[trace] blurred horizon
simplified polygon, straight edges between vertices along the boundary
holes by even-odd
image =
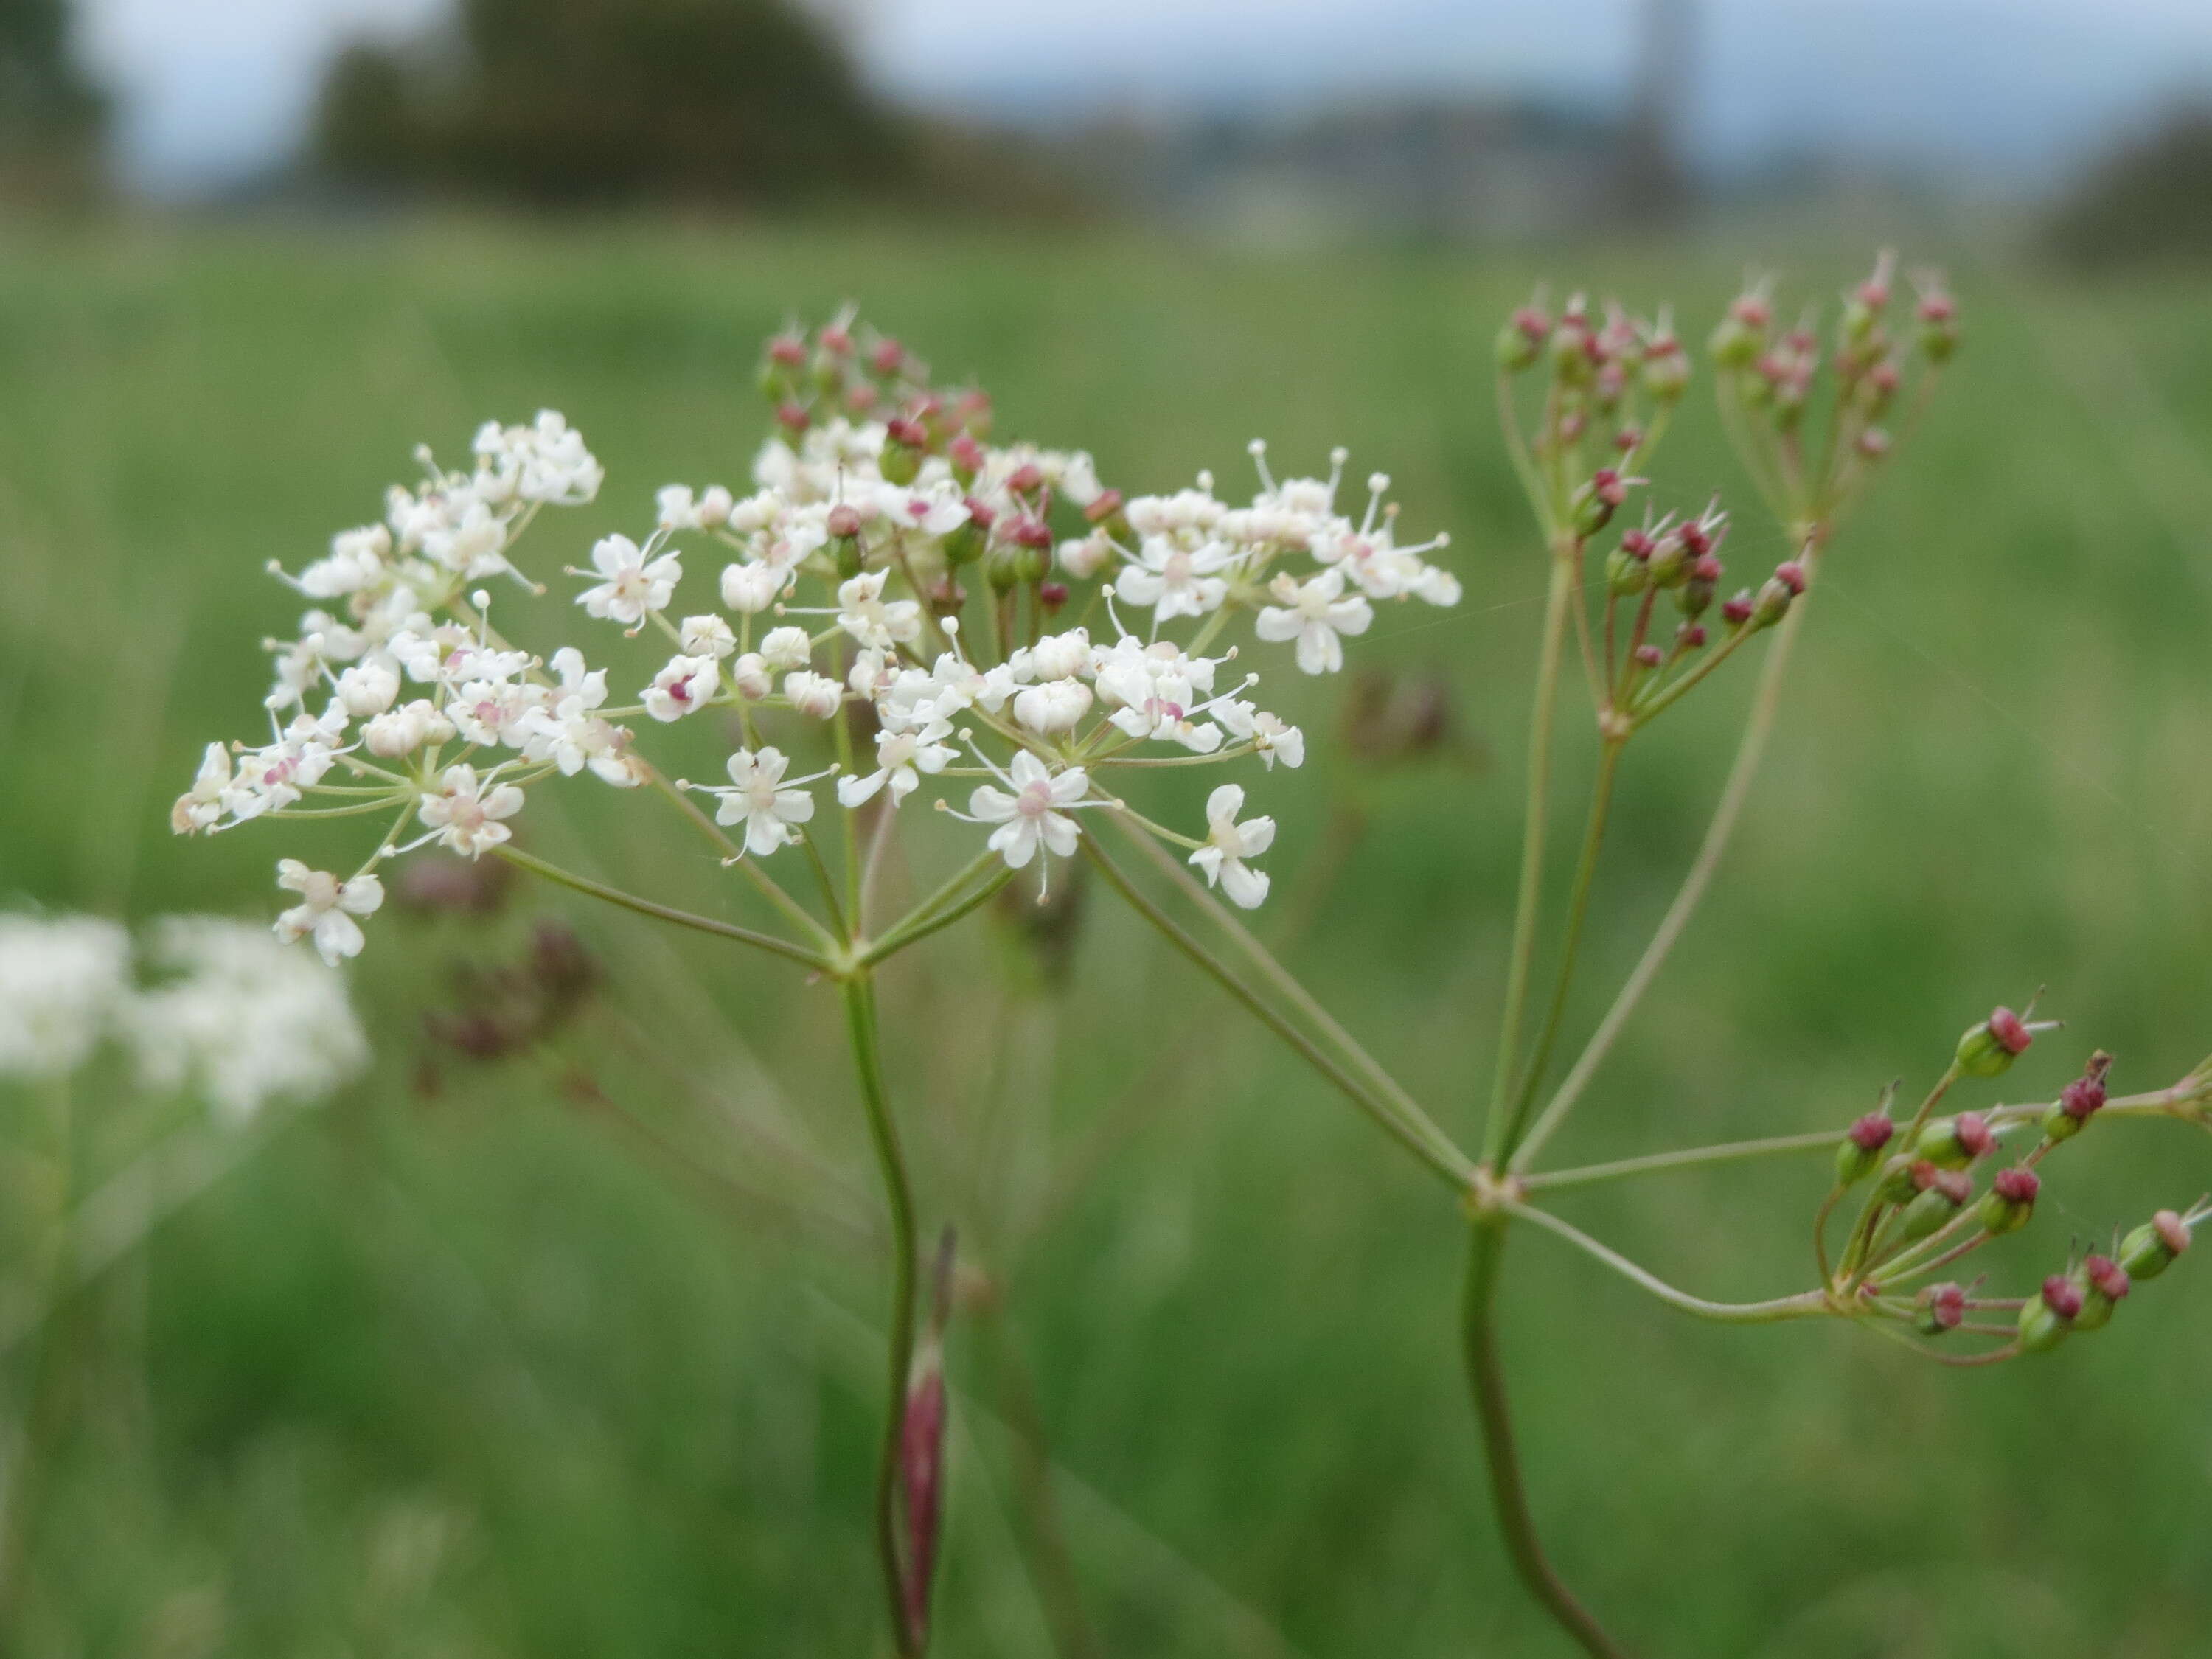
[[[1499,0],[1475,8],[1442,0],[1377,0],[1353,15],[1318,0],[1068,0],[1035,14],[1018,0],[816,0],[807,8],[842,33],[868,86],[903,107],[989,128],[1047,136],[1101,122],[1167,133],[1224,121],[1259,126],[1328,115],[1387,113],[1395,103],[1545,106],[1599,122],[1626,118],[1648,69],[1641,42],[1654,15],[1674,12],[1686,96],[1668,101],[1684,164],[1708,188],[1807,167],[1908,179],[1951,195],[2005,200],[2047,195],[2170,109],[2212,98],[2212,8],[2175,0]],[[226,194],[283,171],[301,156],[323,73],[347,44],[411,37],[449,15],[451,0],[83,0],[77,21],[84,59],[118,104],[113,151],[119,181],[134,195],[182,204]]]

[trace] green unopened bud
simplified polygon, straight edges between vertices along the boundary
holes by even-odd
[[[1498,366],[1507,373],[1516,374],[1531,368],[1540,356],[1550,331],[1549,321],[1534,305],[1518,309],[1501,328],[1496,338],[1495,348]]]
[[[1588,483],[1577,490],[1571,504],[1577,533],[1585,538],[1594,535],[1604,527],[1625,500],[1630,485],[1642,481],[1624,479],[1615,470],[1607,468],[1597,471]]]
[[[1936,1172],[1933,1167],[1904,1154],[1891,1158],[1882,1167],[1881,1182],[1877,1191],[1878,1201],[1893,1206],[1908,1203],[1930,1183]]]
[[[1895,1126],[1885,1109],[1863,1115],[1852,1124],[1837,1149],[1836,1164],[1838,1187],[1850,1188],[1872,1172],[1881,1162],[1882,1152],[1893,1137]]]
[[[1995,1147],[1996,1139],[1980,1115],[1965,1112],[1955,1117],[1936,1118],[1924,1126],[1913,1147],[1916,1155],[1929,1160],[1940,1169],[1961,1170]]]
[[[2179,1214],[2171,1210],[2161,1210],[2149,1221],[2131,1231],[2122,1242],[2118,1263],[2135,1280],[2147,1281],[2160,1276],[2189,1246],[2191,1236],[2190,1226]]]
[[[2000,1006],[1984,1022],[1968,1030],[1962,1036],[1956,1050],[1956,1064],[1964,1074],[1981,1078],[1995,1078],[2008,1070],[2014,1060],[2032,1044],[2033,1032],[2030,1025],[2009,1008]]]
[[[1959,1212],[1972,1193],[1972,1183],[1960,1170],[1936,1171],[1933,1180],[1905,1207],[1899,1221],[1900,1237],[1907,1242],[1925,1238],[1951,1221]]]
[[[1978,1218],[1985,1231],[1992,1235],[2008,1233],[2025,1225],[2031,1218],[2040,1184],[2039,1177],[2032,1170],[2021,1166],[1999,1170],[1977,1210]]]
[[[2108,1324],[2119,1302],[2126,1297],[2131,1288],[2130,1276],[2118,1263],[2103,1255],[2091,1255],[2070,1279],[2083,1299],[2073,1325],[2075,1331],[2095,1331]]]
[[[2028,1299],[2021,1310],[2018,1328],[2021,1347],[2028,1353],[2046,1352],[2058,1346],[2070,1332],[2083,1306],[2083,1293],[2066,1277],[2055,1274],[2045,1279],[2039,1295]]]

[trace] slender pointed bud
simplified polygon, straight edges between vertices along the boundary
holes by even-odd
[[[1675,594],[1678,608],[1686,617],[1696,618],[1707,611],[1717,594],[1717,584],[1724,573],[1724,567],[1717,556],[1709,552],[1698,557],[1690,564],[1686,579]]]
[[[2040,1185],[2039,1177],[2031,1170],[2017,1167],[2000,1170],[1978,1209],[1978,1217],[1985,1231],[1992,1235],[2006,1234],[2024,1226],[2031,1218]]]
[[[1749,623],[1755,612],[1756,602],[1751,590],[1746,587],[1723,603],[1722,612],[1724,623],[1733,631],[1739,630]]]
[[[963,431],[948,444],[947,455],[955,479],[964,491],[972,489],[975,478],[986,463],[986,454],[981,444],[969,433]]]
[[[1792,562],[1784,562],[1759,589],[1751,614],[1753,627],[1766,628],[1779,623],[1796,599],[1804,592],[1805,581],[1802,567]]]
[[[1755,289],[1738,296],[1710,339],[1709,350],[1717,363],[1725,368],[1741,369],[1755,362],[1762,353],[1771,321],[1771,310],[1763,293]]]
[[[1932,1185],[1938,1172],[1932,1164],[1901,1153],[1887,1160],[1877,1195],[1880,1201],[1892,1206],[1907,1204]]]
[[[1616,595],[1626,597],[1641,593],[1649,584],[1648,562],[1656,546],[1651,538],[1641,529],[1632,529],[1625,534],[1620,545],[1607,556],[1607,573],[1610,591]]]
[[[885,441],[878,458],[878,469],[885,481],[902,487],[911,483],[918,474],[930,441],[927,428],[920,421],[908,417],[897,417],[887,423]]]
[[[2081,1309],[2075,1317],[2074,1328],[2081,1332],[2096,1331],[2109,1323],[2118,1302],[2127,1297],[2132,1283],[2125,1269],[2109,1258],[2094,1254],[2087,1257],[2070,1279],[2081,1298]]]
[[[1838,1148],[1836,1158],[1838,1185],[1842,1188],[1852,1187],[1878,1167],[1882,1152],[1895,1133],[1895,1125],[1886,1110],[1876,1110],[1855,1120]]]
[[[1536,362],[1551,331],[1551,323],[1540,308],[1533,304],[1518,308],[1499,331],[1495,343],[1498,367],[1510,374],[1523,372]]]
[[[1954,1218],[1972,1194],[1972,1182],[1962,1170],[1936,1170],[1925,1188],[1907,1205],[1899,1220],[1900,1237],[1908,1242],[1928,1237]]]
[[[1925,1125],[1914,1146],[1915,1154],[1929,1160],[1941,1169],[1963,1169],[1996,1146],[1996,1138],[1979,1115],[1967,1111],[1954,1117],[1936,1118]]]
[[[2045,1114],[2041,1126],[2046,1138],[2056,1143],[2076,1135],[2106,1103],[2106,1081],[2113,1057],[2100,1049],[2093,1054],[2082,1076],[2069,1084],[2062,1092],[2058,1103]]]
[[[1963,1322],[1966,1310],[1964,1288],[1954,1281],[1923,1287],[1915,1297],[1915,1324],[1922,1334],[1936,1338],[1956,1329]]]
[[[2034,1353],[2049,1352],[2066,1338],[2082,1309],[2084,1298],[2081,1291],[2065,1276],[2055,1274],[2045,1279],[2039,1295],[2028,1300],[2021,1310],[2019,1321],[2019,1338],[2023,1351]]]
[[[1679,588],[1686,580],[1692,555],[1685,532],[1691,528],[1684,525],[1659,538],[1654,546],[1648,567],[1653,586],[1663,589]]]
[[[1965,1074],[1979,1078],[1992,1078],[2002,1074],[2032,1043],[2033,1033],[2027,1023],[2008,1007],[1998,1006],[1985,1021],[1972,1028],[1962,1036],[1956,1052],[1956,1063]]]
[[[2178,1212],[2162,1209],[2149,1221],[2129,1232],[2121,1245],[2119,1264],[2135,1280],[2148,1281],[2160,1276],[2190,1245],[2191,1236],[2190,1226]]]
[[[946,562],[956,568],[971,562],[983,555],[997,516],[987,503],[970,496],[965,501],[969,514],[968,522],[956,528],[945,537],[943,544]]]
[[[1955,354],[1960,339],[1955,301],[1936,276],[1922,277],[1922,289],[1916,313],[1920,326],[1919,344],[1931,363],[1942,364]]]
[[[1692,373],[1687,354],[1671,330],[1662,330],[1646,344],[1642,368],[1642,378],[1645,392],[1662,406],[1675,404],[1684,395]]]
[[[1601,531],[1626,498],[1627,489],[1636,480],[1624,479],[1615,470],[1607,468],[1597,470],[1590,480],[1577,491],[1571,504],[1577,532],[1586,538]]]

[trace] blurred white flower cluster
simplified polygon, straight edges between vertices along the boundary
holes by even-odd
[[[149,1089],[198,1093],[225,1120],[242,1123],[277,1097],[305,1103],[325,1096],[362,1072],[369,1050],[340,977],[285,947],[258,926],[211,915],[161,918],[148,927],[136,963],[131,935],[119,925],[102,918],[0,913],[0,1078],[63,1079],[86,1064],[105,1041],[114,1040],[131,1054],[142,1082]]]
[[[824,779],[844,809],[897,809],[928,781],[1011,867],[1075,850],[1079,810],[1109,803],[1101,775],[1120,767],[1303,761],[1303,734],[1255,700],[1258,680],[1223,637],[1237,617],[1310,674],[1334,672],[1382,602],[1456,603],[1459,582],[1427,558],[1446,538],[1401,545],[1381,474],[1355,512],[1340,510],[1342,450],[1325,477],[1274,478],[1255,441],[1259,490],[1242,507],[1218,499],[1210,476],[1170,495],[1127,499],[1102,485],[1087,453],[990,443],[991,404],[980,392],[934,392],[923,367],[893,341],[857,337],[848,314],[813,335],[771,340],[763,372],[776,428],[751,463],[752,487],[668,485],[644,540],[610,534],[592,546],[575,602],[588,617],[661,641],[672,654],[635,669],[629,703],[611,700],[611,670],[573,645],[542,654],[512,645],[490,627],[484,580],[528,577],[512,562],[516,540],[543,507],[591,501],[602,470],[559,415],[478,432],[471,471],[441,471],[424,452],[425,482],[391,492],[385,522],[338,535],[328,556],[288,580],[313,601],[293,641],[276,642],[269,743],[209,746],[198,778],[172,814],[179,832],[220,830],[251,818],[385,814],[390,824],[361,866],[346,877],[284,860],[279,884],[301,897],[276,925],[334,962],[359,951],[382,860],[433,839],[471,858],[507,842],[529,785],[587,770],[617,787],[666,781],[636,752],[635,720],[671,724],[718,710],[733,734],[726,782],[703,786],[739,857],[807,842]],[[1200,836],[1150,825],[1240,904],[1259,903],[1267,878],[1243,863],[1267,845],[1272,820],[1235,822],[1217,790]],[[720,558],[714,604],[680,600],[687,560]],[[789,750],[835,750],[836,763],[794,776]]]

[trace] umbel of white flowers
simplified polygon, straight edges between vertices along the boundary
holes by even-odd
[[[264,927],[213,915],[160,918],[145,930],[135,962],[132,938],[119,924],[96,916],[0,914],[0,1078],[61,1079],[85,1066],[105,1042],[117,1042],[130,1054],[144,1087],[199,1094],[227,1121],[242,1123],[277,1097],[304,1103],[324,1097],[360,1073],[369,1052],[341,977],[276,943]]]
[[[284,580],[312,601],[293,639],[267,642],[276,666],[264,744],[212,744],[172,817],[179,833],[221,830],[252,818],[384,813],[389,825],[356,869],[343,875],[283,860],[278,883],[295,899],[276,925],[334,963],[362,948],[362,921],[381,904],[380,863],[433,839],[470,858],[502,846],[532,786],[584,772],[621,789],[659,778],[639,750],[641,732],[718,710],[739,737],[722,782],[702,785],[743,857],[765,859],[804,840],[826,780],[842,809],[902,810],[918,792],[978,828],[1009,867],[1070,854],[1114,769],[1145,763],[1301,764],[1303,733],[1254,700],[1259,679],[1224,637],[1239,617],[1309,674],[1334,673],[1382,603],[1455,604],[1460,582],[1427,558],[1446,538],[1401,545],[1379,474],[1359,507],[1340,511],[1342,450],[1326,477],[1275,478],[1255,441],[1259,489],[1241,507],[1218,498],[1208,474],[1176,493],[1127,500],[1101,485],[1087,453],[984,442],[988,400],[927,393],[904,358],[896,375],[832,413],[780,410],[781,426],[753,459],[751,492],[672,484],[657,494],[657,522],[642,540],[609,534],[574,568],[580,610],[627,637],[649,634],[673,651],[656,669],[640,664],[627,704],[610,693],[614,672],[573,644],[542,654],[510,644],[491,628],[485,584],[499,577],[538,585],[515,562],[517,541],[544,509],[592,501],[603,473],[576,431],[550,410],[528,425],[483,427],[468,469],[444,471],[423,451],[421,483],[390,490],[384,521],[337,535],[327,555]],[[1242,787],[1215,789],[1198,836],[1151,825],[1240,906],[1261,902],[1272,819],[1242,819]],[[858,713],[864,750],[849,765],[794,775],[788,755]],[[722,562],[712,599],[682,600],[687,564],[704,554]],[[853,349],[849,317],[822,332],[823,352]],[[889,419],[854,419],[881,390],[898,401]]]

